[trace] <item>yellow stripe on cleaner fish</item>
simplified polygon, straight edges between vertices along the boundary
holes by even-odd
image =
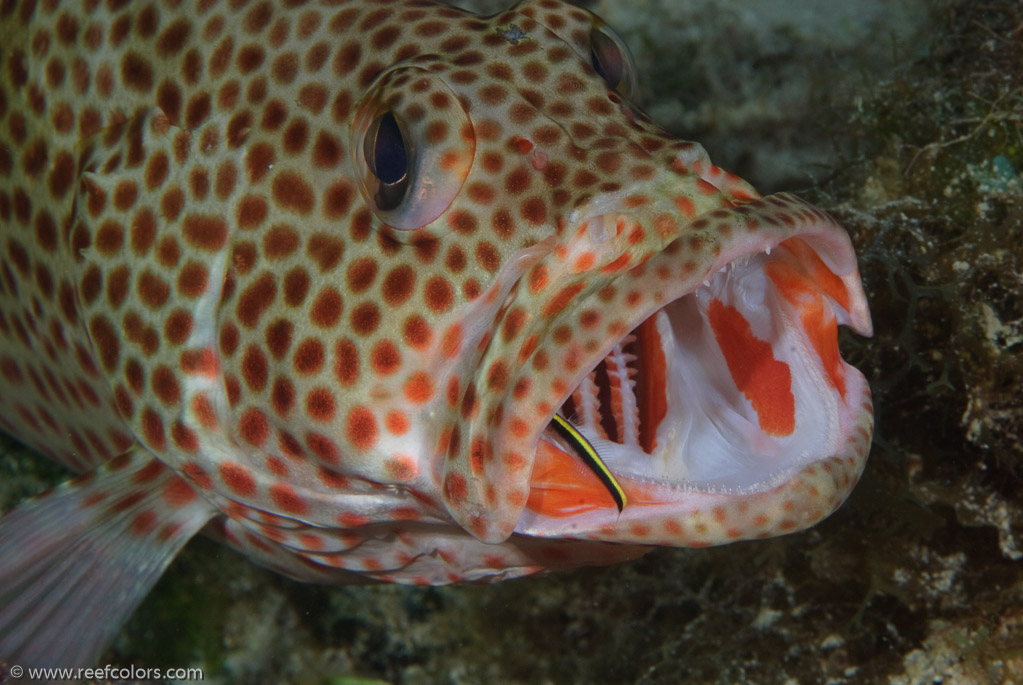
[[[619,512],[623,511],[627,503],[627,497],[624,491],[592,445],[582,433],[562,416],[554,414],[552,424],[559,434],[574,446],[583,462],[591,469],[604,485],[614,500]]]

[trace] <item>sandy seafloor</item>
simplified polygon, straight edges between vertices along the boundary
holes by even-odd
[[[273,575],[203,538],[190,542],[103,660],[117,665],[201,666],[212,683],[350,684],[372,679],[393,683],[1023,683],[1023,148],[1023,4],[1016,0],[864,0],[857,2],[762,0],[604,0],[588,4],[624,35],[636,58],[644,107],[674,134],[704,143],[715,162],[738,173],[764,192],[792,190],[836,215],[854,237],[877,332],[871,340],[843,337],[844,356],[865,372],[873,387],[878,424],[873,451],[863,479],[843,509],[810,531],[783,538],[702,550],[658,550],[631,564],[551,575],[488,586],[328,588],[301,584]],[[9,442],[0,442],[0,508],[61,479],[59,470]]]

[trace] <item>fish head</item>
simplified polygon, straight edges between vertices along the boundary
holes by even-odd
[[[537,0],[486,19],[432,2],[344,9],[312,28],[340,33],[339,44],[314,43],[303,59],[273,58],[285,78],[290,64],[340,77],[337,92],[292,78],[271,100],[258,80],[230,93],[266,99],[261,116],[239,114],[225,122],[222,136],[250,183],[233,185],[226,212],[238,229],[216,243],[225,278],[211,271],[199,310],[216,312],[216,332],[197,322],[191,333],[216,352],[210,373],[181,390],[203,431],[185,434],[181,459],[165,458],[227,511],[242,518],[293,517],[322,526],[403,525],[409,518],[458,527],[485,542],[501,542],[514,535],[696,546],[801,529],[833,511],[849,492],[864,464],[872,426],[868,385],[838,354],[838,324],[869,334],[870,320],[849,237],[827,214],[789,195],[762,197],[747,183],[713,165],[700,145],[675,139],[649,120],[633,101],[638,78],[623,42],[591,12],[556,0]],[[575,424],[628,497],[624,510],[551,425],[556,412]],[[174,126],[160,128],[171,143],[187,135]]]
[[[842,360],[836,343],[839,323],[869,335],[871,324],[850,240],[830,216],[789,194],[762,198],[749,184],[712,164],[701,146],[670,137],[635,106],[636,72],[622,40],[593,13],[554,0],[526,1],[490,19],[466,19],[467,28],[444,53],[412,57],[379,75],[357,108],[352,141],[362,197],[390,241],[435,246],[438,291],[462,300],[430,327],[438,333],[424,354],[437,395],[432,405],[431,466],[450,514],[466,531],[486,542],[501,542],[513,534],[698,546],[801,530],[839,507],[864,466],[872,425],[869,390],[861,374]],[[558,412],[576,424],[628,496],[629,504],[621,512],[591,470],[549,428]]]

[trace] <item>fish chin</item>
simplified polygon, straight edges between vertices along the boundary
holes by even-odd
[[[572,497],[549,497],[556,478],[569,479],[567,470],[552,469],[552,463],[572,456],[572,449],[546,431],[541,435],[529,504],[517,531],[548,535],[601,530],[604,538],[617,539],[610,531],[624,520],[638,521],[672,511],[682,517],[725,500],[767,503],[773,492],[815,466],[836,459],[860,472],[870,431],[869,389],[861,373],[842,359],[838,348],[837,325],[849,325],[862,334],[871,334],[869,315],[846,237],[800,235],[769,245],[751,243],[718,260],[707,278],[647,316],[599,359],[557,411],[576,426],[626,493],[630,503],[619,513],[599,482],[590,478],[589,494],[580,486]],[[819,507],[792,528],[802,528],[830,513]],[[851,485],[839,484],[827,506],[838,507]],[[700,545],[728,541],[711,536]],[[575,478],[587,479],[585,470],[574,469]],[[867,432],[866,443],[849,438]],[[737,537],[755,537],[753,529]]]

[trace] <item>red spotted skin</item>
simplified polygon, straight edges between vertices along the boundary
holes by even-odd
[[[762,199],[748,184],[712,165],[697,144],[672,140],[591,68],[589,36],[600,23],[591,13],[556,0],[529,1],[487,19],[433,2],[150,2],[14,0],[0,4],[0,310],[0,428],[80,473],[90,470],[139,445],[219,510],[214,526],[228,543],[261,562],[298,578],[341,582],[355,575],[420,584],[507,577],[547,568],[611,562],[640,555],[646,544],[700,545],[782,533],[807,526],[839,506],[862,468],[870,438],[869,393],[857,395],[861,416],[847,430],[847,449],[752,500],[721,495],[650,519],[623,519],[550,540],[514,532],[528,498],[537,436],[586,371],[639,321],[728,262],[737,243],[754,238],[767,247],[809,232],[835,244],[847,239],[824,213],[788,196]],[[362,136],[376,114],[397,111],[419,146],[423,201],[406,212],[379,212],[366,188]],[[632,218],[599,232],[578,217],[615,214]],[[846,261],[834,287],[859,292],[855,263]],[[783,431],[790,416],[771,419]]]

